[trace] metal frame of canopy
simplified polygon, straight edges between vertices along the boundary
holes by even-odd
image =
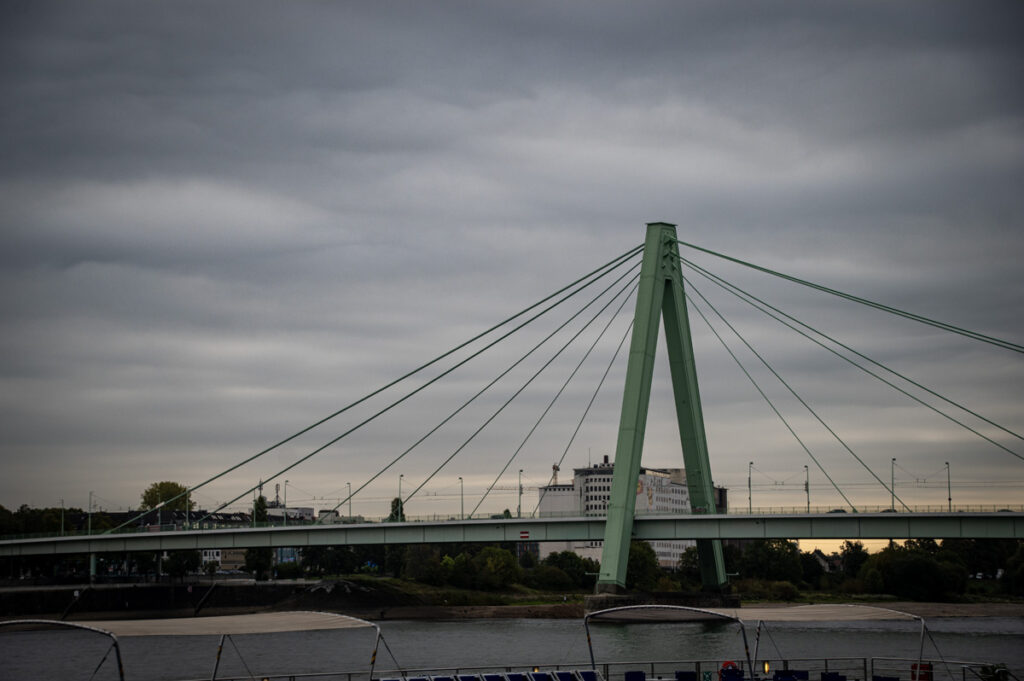
[[[383,642],[390,652],[379,626],[369,621],[335,613],[311,611],[289,611],[282,612],[224,616],[138,620],[120,620],[98,621],[87,624],[56,620],[32,619],[1,621],[0,626],[32,625],[55,626],[82,629],[109,636],[116,654],[120,681],[124,681],[125,677],[118,636],[127,637],[143,636],[220,635],[211,681],[216,681],[225,641],[236,635],[298,631],[328,630],[370,627],[376,631],[368,676],[373,677],[379,644]],[[109,648],[97,667],[101,667],[109,654]]]
[[[924,641],[926,633],[944,665],[945,661],[922,617],[908,613],[880,607],[850,604],[821,605],[756,608],[733,608],[716,610],[674,605],[632,605],[610,608],[586,614],[583,619],[592,669],[597,669],[590,631],[590,619],[603,618],[620,623],[704,621],[714,620],[733,621],[739,625],[744,645],[744,652],[749,669],[754,673],[757,658],[761,627],[767,628],[764,622],[842,622],[880,620],[918,620],[921,626],[918,656],[918,666],[923,661]],[[757,621],[757,646],[751,658],[745,622]],[[646,614],[658,611],[675,614],[670,617],[659,617]]]

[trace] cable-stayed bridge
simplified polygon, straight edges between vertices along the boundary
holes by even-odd
[[[755,309],[833,357],[863,372],[910,402],[955,425],[1000,456],[1000,470],[1013,470],[1023,462],[1019,433],[786,312],[695,261],[689,253],[702,253],[804,288],[982,344],[1018,363],[1024,346],[850,294],[680,241],[672,224],[651,223],[645,241],[525,309],[303,429],[188,488],[185,497],[246,468],[345,415],[354,418],[341,432],[267,475],[239,487],[237,495],[210,513],[232,506],[390,414],[418,400],[469,363],[489,352],[501,356],[505,341],[542,318],[549,319],[579,299],[586,302],[506,366],[408,445],[380,456],[376,469],[338,501],[333,511],[349,504],[383,475],[421,452],[439,432],[456,431],[455,443],[422,480],[403,489],[400,474],[391,519],[405,518],[404,508],[535,384],[554,388],[508,458],[491,463],[500,469],[468,515],[472,517],[512,471],[530,440],[580,376],[590,374],[597,383],[579,410],[556,466],[562,466],[619,356],[626,362],[610,495],[600,515],[582,512],[576,517],[545,516],[541,501],[525,518],[466,520],[464,510],[447,522],[403,522],[135,533],[148,511],[99,536],[0,540],[0,556],[197,548],[436,542],[592,540],[604,542],[600,585],[609,591],[624,585],[626,556],[630,539],[696,539],[705,587],[714,588],[726,581],[719,540],[729,538],[779,538],[796,539],[989,537],[1024,538],[1020,513],[952,513],[952,491],[946,513],[914,513],[895,486],[895,456],[888,471],[878,471],[878,455],[866,456],[826,418],[827,408],[815,407],[700,289],[708,285]],[[721,515],[715,512],[716,498],[690,325],[692,308],[724,349],[806,457],[808,504],[810,470],[827,480],[844,513]],[[691,512],[662,516],[635,516],[636,489],[653,385],[670,383]],[[851,470],[890,499],[890,514],[868,514],[847,485]],[[801,435],[799,420],[785,414],[785,403],[798,405],[804,420],[828,434],[844,463],[830,463],[817,438]],[[578,346],[580,357],[562,381],[550,379],[549,369]],[[669,371],[665,377],[654,372],[660,328],[665,332]],[[495,399],[475,424],[467,426],[464,418],[477,403],[500,392],[507,397]],[[590,367],[603,343],[611,349],[602,367]],[[976,466],[978,462],[974,447],[957,466]],[[783,388],[769,388],[759,373]],[[739,355],[757,359],[752,369]],[[195,519],[201,528],[210,514]],[[178,497],[160,503],[169,507]]]

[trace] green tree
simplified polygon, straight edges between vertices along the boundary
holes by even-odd
[[[177,577],[183,581],[185,576],[191,573],[198,571],[201,565],[201,552],[197,550],[180,550],[169,552],[167,557],[163,559],[163,570],[172,577]]]
[[[141,510],[155,509],[160,503],[173,499],[163,507],[169,510],[186,510],[187,488],[179,483],[170,481],[154,482],[141,494],[142,503]],[[189,510],[193,510],[196,504],[189,499]]]
[[[817,588],[825,572],[824,568],[814,555],[810,552],[800,552],[799,556],[803,581],[813,588]]]
[[[244,563],[246,571],[253,575],[256,580],[262,581],[267,579],[273,566],[273,550],[269,547],[255,547],[246,550]],[[253,518],[255,523],[266,523],[268,519],[266,498],[261,494],[254,502],[253,511]]]
[[[627,565],[626,586],[628,590],[651,591],[656,589],[658,581],[662,574],[656,554],[649,543],[642,541],[632,541],[630,545]]]
[[[409,545],[405,550],[404,564],[402,570],[403,577],[423,583],[438,586],[445,584],[448,576],[442,563],[439,549],[432,545]]]
[[[268,521],[267,502],[266,498],[261,494],[254,502],[253,509],[253,518],[256,523],[265,523]]]
[[[756,540],[747,545],[743,553],[740,572],[743,578],[756,578],[774,581],[788,581],[794,584],[802,580],[802,570],[797,546],[794,542],[778,539]]]
[[[549,554],[542,562],[543,565],[557,568],[567,575],[575,587],[587,590],[593,588],[599,568],[599,564],[595,560],[582,558],[572,550]]]
[[[388,522],[404,522],[406,519],[404,512],[404,505],[401,499],[395,496],[391,503],[391,510],[388,518]]]
[[[521,573],[518,563],[514,555],[509,551],[496,546],[486,546],[471,560],[476,571],[476,582],[479,588],[492,590],[504,588],[518,581]]]
[[[846,578],[852,579],[857,577],[860,573],[862,567],[869,558],[869,554],[865,549],[863,543],[856,541],[851,541],[847,540],[841,545],[840,554],[843,573]]]

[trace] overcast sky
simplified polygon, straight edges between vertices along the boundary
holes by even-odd
[[[672,221],[685,241],[1012,342],[1024,343],[1024,50],[1020,37],[1024,8],[1018,3],[375,2],[371,3],[182,2],[58,3],[13,1],[0,8],[0,320],[0,505],[86,506],[89,490],[110,510],[136,506],[146,484],[169,478],[192,486],[377,388],[642,242],[647,221]],[[908,504],[946,504],[945,461],[950,461],[954,502],[1020,504],[1024,492],[1024,441],[960,413],[956,416],[1016,453],[1017,457],[930,413],[732,300],[698,277],[693,281],[885,483],[897,458],[897,491]],[[859,308],[683,249],[694,260],[1017,433],[1024,432],[1023,355]],[[842,506],[837,493],[694,315],[693,325],[714,479],[732,489],[732,506],[746,506],[749,463],[753,462],[754,505],[803,505],[803,465],[810,465],[812,505]],[[557,320],[514,345],[509,342],[287,474],[289,503],[322,506],[361,485],[551,329]],[[467,512],[509,459],[591,341],[589,329],[519,400],[434,477],[408,506],[409,515],[453,512],[464,476]],[[530,488],[547,482],[624,330],[631,302],[514,462],[481,510],[514,509],[518,469]],[[390,469],[354,499],[355,513],[380,514],[402,479],[406,494],[451,454],[561,343],[553,341],[537,358]],[[743,360],[855,504],[889,504],[889,494],[745,353]],[[226,501],[351,427],[382,405],[379,401],[354,410],[196,493],[203,508]],[[625,363],[619,359],[564,460],[563,473],[613,453]],[[666,369],[659,363],[644,464],[681,466]]]

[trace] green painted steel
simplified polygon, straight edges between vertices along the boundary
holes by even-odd
[[[676,226],[661,222],[648,224],[640,277],[616,449],[613,479],[607,517],[598,587],[599,592],[624,590],[630,541],[632,537],[637,483],[639,475],[660,323],[664,317],[672,381],[691,506],[694,513],[715,513],[715,498],[707,449],[685,299],[676,243]],[[701,539],[698,543],[702,580],[706,589],[718,589],[726,580],[720,542]]]
[[[298,526],[163,532],[0,540],[0,557],[200,549],[303,546],[542,541],[600,541],[604,536],[606,519],[599,517],[575,518],[509,519]],[[799,539],[930,539],[959,538],[1024,539],[1024,512],[887,513],[787,515],[642,515],[634,518],[635,537],[642,540]]]

